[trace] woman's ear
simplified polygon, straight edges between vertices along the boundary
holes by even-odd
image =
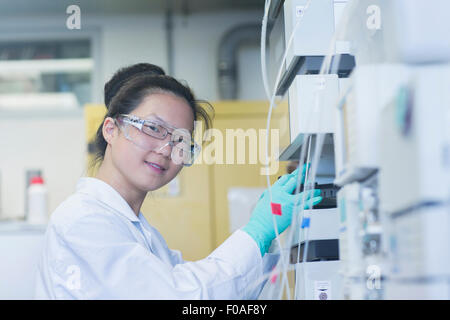
[[[116,135],[116,131],[115,129],[117,128],[115,122],[113,118],[109,117],[107,117],[104,121],[102,131],[105,140],[108,144],[112,143]]]

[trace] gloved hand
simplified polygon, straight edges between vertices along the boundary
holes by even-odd
[[[293,211],[295,205],[300,205],[305,195],[305,201],[303,204],[304,209],[308,209],[313,205],[318,204],[322,199],[319,189],[311,190],[292,195],[297,185],[299,168],[290,174],[286,174],[273,184],[271,188],[272,196],[272,202],[280,204],[281,206],[282,215],[273,215],[271,207],[270,196],[267,189],[264,191],[252,213],[250,220],[242,229],[250,235],[257,243],[261,251],[262,257],[267,252],[272,242],[276,237],[272,215],[275,217],[279,234],[281,234],[291,223]],[[306,165],[304,165],[300,182],[303,183],[306,171]]]

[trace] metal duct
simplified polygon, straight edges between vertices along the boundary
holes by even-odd
[[[245,24],[234,27],[225,33],[219,45],[218,70],[219,95],[220,99],[227,100],[237,99],[237,89],[238,85],[237,80],[237,53],[241,44],[254,44],[258,45],[260,42],[261,24]]]

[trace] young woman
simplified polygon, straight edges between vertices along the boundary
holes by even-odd
[[[233,234],[206,258],[195,262],[184,261],[179,252],[168,248],[160,233],[147,222],[140,210],[147,193],[163,186],[169,182],[186,166],[191,165],[200,148],[192,140],[195,120],[202,118],[208,126],[211,122],[205,110],[200,107],[190,89],[171,77],[165,75],[161,68],[148,64],[138,64],[118,71],[105,86],[105,101],[108,111],[97,133],[96,143],[100,164],[96,178],[83,177],[79,180],[75,194],[66,199],[52,214],[46,233],[43,253],[40,260],[36,288],[36,298],[41,299],[251,299],[256,298],[262,286],[253,285],[273,267],[276,260],[265,255],[275,235],[268,192],[263,193],[247,225]],[[285,230],[290,223],[294,205],[299,203],[303,194],[292,195],[298,179],[298,170],[279,179],[272,187],[272,202],[281,204],[282,216],[276,216],[279,233]],[[317,190],[306,195],[306,206],[317,203],[321,200]]]

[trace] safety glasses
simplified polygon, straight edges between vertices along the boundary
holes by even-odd
[[[200,152],[201,148],[193,139],[189,131],[185,129],[175,128],[164,122],[157,119],[142,119],[134,115],[128,114],[121,114],[115,119],[118,126],[122,131],[127,139],[139,147],[147,151],[159,151],[168,146],[172,146],[171,158],[174,163],[186,166],[191,166]],[[161,140],[165,139],[170,134],[170,141],[160,148],[155,150],[154,138]]]

